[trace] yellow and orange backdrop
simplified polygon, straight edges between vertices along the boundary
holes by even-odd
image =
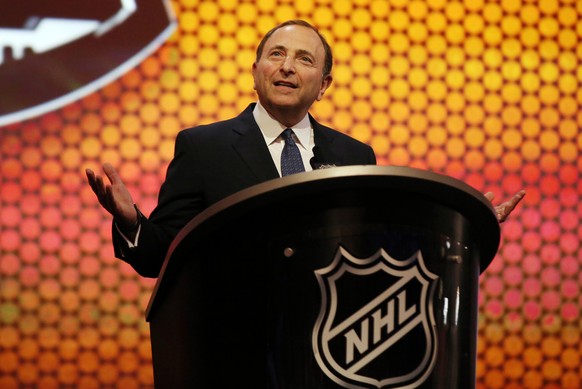
[[[105,161],[117,167],[141,209],[148,215],[156,203],[157,193],[172,155],[175,135],[183,128],[232,117],[256,99],[250,72],[257,42],[275,23],[294,18],[306,19],[319,27],[335,51],[334,82],[323,101],[316,103],[311,112],[320,121],[373,146],[381,164],[411,166],[451,175],[483,191],[493,191],[499,199],[506,199],[524,187],[528,196],[502,228],[502,242],[497,256],[481,277],[477,373],[479,388],[582,388],[582,251],[581,161],[582,137],[582,2],[578,0],[259,0],[175,0],[170,2],[179,24],[172,37],[144,61],[104,87],[75,102],[41,116],[0,128],[0,388],[32,387],[135,388],[153,385],[149,331],[143,315],[155,280],[140,278],[126,265],[113,257],[110,239],[110,218],[100,207],[84,179],[84,168],[98,170]]]

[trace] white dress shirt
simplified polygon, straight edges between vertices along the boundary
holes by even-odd
[[[264,107],[258,101],[253,111],[253,115],[264,138],[280,176],[281,176],[281,154],[285,143],[280,134],[287,128],[270,116]],[[312,171],[310,161],[313,156],[314,139],[314,135],[308,115],[306,114],[304,118],[299,122],[291,127],[295,135],[294,139],[300,151],[305,171]]]

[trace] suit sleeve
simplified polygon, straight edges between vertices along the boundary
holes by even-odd
[[[157,277],[163,264],[166,254],[172,241],[179,231],[195,216],[203,210],[205,203],[201,170],[203,168],[199,160],[199,155],[190,133],[183,131],[178,134],[176,141],[174,157],[168,168],[166,179],[160,190],[157,206],[148,218],[140,214],[141,230],[137,247],[129,249],[128,244],[113,225],[112,231],[115,256],[129,263],[140,275],[147,277]]]

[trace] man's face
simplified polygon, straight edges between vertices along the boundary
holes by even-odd
[[[280,115],[288,117],[297,117],[299,121],[306,113],[315,100],[320,100],[331,83],[331,76],[322,77],[325,58],[325,51],[322,43],[316,32],[307,27],[296,25],[289,25],[276,30],[266,42],[261,56],[253,66],[254,87],[261,103],[272,116],[281,121]]]

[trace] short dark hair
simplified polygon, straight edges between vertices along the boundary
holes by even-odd
[[[257,48],[256,53],[256,62],[258,62],[261,58],[264,46],[273,33],[279,29],[286,26],[295,25],[303,26],[311,29],[316,32],[320,39],[324,47],[325,53],[325,60],[323,70],[323,76],[331,75],[331,71],[333,64],[333,60],[332,51],[330,46],[323,35],[319,31],[318,29],[309,23],[303,20],[295,19],[297,20],[289,20],[280,24],[276,26],[266,33],[260,42]]]

